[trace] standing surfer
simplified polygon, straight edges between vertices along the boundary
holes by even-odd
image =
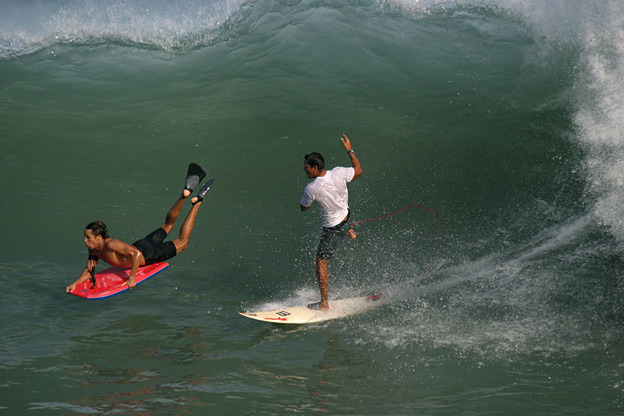
[[[329,278],[328,265],[337,247],[339,237],[345,234],[344,229],[350,217],[350,212],[348,204],[348,193],[347,184],[361,175],[363,171],[360,163],[354,152],[349,138],[343,133],[341,141],[350,158],[352,167],[337,167],[326,171],[323,157],[316,152],[305,155],[304,169],[309,179],[315,179],[305,187],[303,196],[300,202],[301,212],[309,209],[313,202],[317,202],[322,219],[322,232],[317,249],[315,264],[316,268],[316,274],[322,300],[318,304],[318,309],[323,310],[329,309],[328,294]],[[352,239],[356,238],[354,231],[350,228],[345,235]]]
[[[136,242],[131,245],[109,237],[106,225],[101,221],[95,221],[87,225],[84,234],[89,256],[86,267],[77,280],[66,288],[66,292],[70,293],[81,283],[90,278],[94,279],[96,264],[101,259],[114,266],[122,268],[132,268],[129,277],[125,283],[132,289],[135,285],[135,277],[138,267],[170,259],[187,248],[199,207],[203,199],[210,188],[214,179],[210,180],[198,191],[198,195],[191,200],[192,207],[183,224],[178,238],[171,241],[164,241],[172,230],[179,215],[184,202],[196,187],[206,175],[199,165],[192,163],[188,167],[186,182],[182,194],[168,213],[163,225],[143,239]]]

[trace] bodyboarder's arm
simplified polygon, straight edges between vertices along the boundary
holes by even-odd
[[[108,249],[114,252],[118,257],[123,258],[130,259],[131,269],[128,279],[124,284],[128,285],[130,289],[134,289],[135,285],[134,279],[143,259],[143,256],[140,250],[134,246],[118,240],[112,240],[108,245]]]
[[[140,250],[136,249],[136,247],[132,246],[135,249],[131,255],[132,265],[131,271],[127,282],[126,283],[132,290],[136,285],[134,281],[137,272],[140,265],[141,259],[142,254]]]
[[[70,285],[66,287],[66,293],[70,293],[74,290],[76,286],[82,283],[92,277],[92,270],[94,271],[98,261],[97,257],[93,256],[89,256],[86,267],[75,282]]]

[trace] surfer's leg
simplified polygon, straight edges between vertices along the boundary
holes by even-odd
[[[317,250],[315,263],[316,267],[316,274],[321,296],[321,300],[319,304],[319,309],[324,310],[329,309],[328,296],[328,288],[329,282],[328,265],[331,258],[332,258],[337,246],[339,236],[341,232],[339,227],[334,227],[332,228],[324,228],[320,238]]]
[[[201,204],[201,202],[192,206],[190,211],[182,225],[178,239],[173,240],[174,246],[175,244],[177,254],[184,250],[188,247],[189,241],[193,230],[196,217],[198,211]]]
[[[318,257],[316,259],[316,270],[317,280],[320,291],[321,296],[321,300],[319,304],[319,310],[325,310],[329,309],[328,295],[329,277],[328,272],[328,268],[329,260],[322,259]]]
[[[192,233],[197,213],[205,196],[210,188],[214,179],[210,179],[199,191],[197,196],[192,199],[192,207],[183,224],[180,231],[179,237],[173,241],[176,248],[177,253],[179,253],[187,248],[189,243],[190,237]]]
[[[171,232],[175,225],[175,222],[179,216],[184,202],[194,189],[206,175],[199,165],[192,163],[188,167],[185,185],[182,194],[168,213],[162,228],[166,231],[167,235]]]
[[[162,227],[169,234],[172,230],[179,215],[184,202],[190,193],[188,183],[183,193],[168,213],[166,218],[165,223]],[[183,247],[178,252],[186,248],[194,222],[194,218],[196,214],[196,210],[191,209],[191,212],[185,221],[180,234],[181,243],[176,243],[176,247]],[[192,199],[191,201],[193,205],[198,207],[210,188],[214,180],[214,178],[206,183],[200,190],[197,196]],[[189,218],[192,214],[193,219],[189,224]],[[201,169],[197,165],[196,169]],[[185,231],[185,224],[187,230],[191,231]],[[205,175],[202,170],[203,176]]]
[[[171,232],[174,227],[176,221],[180,214],[183,205],[186,199],[184,196],[180,196],[180,197],[169,211],[166,216],[165,222],[161,227],[166,231],[167,235]]]

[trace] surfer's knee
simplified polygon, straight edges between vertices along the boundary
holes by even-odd
[[[169,235],[175,225],[175,223],[169,223],[165,222],[161,227],[166,233],[168,235]]]
[[[178,254],[183,251],[187,249],[189,244],[189,240],[187,239],[183,239],[180,238],[173,240],[173,242],[176,248],[176,253]]]

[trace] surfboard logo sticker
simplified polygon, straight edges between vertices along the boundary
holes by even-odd
[[[287,311],[278,311],[280,312],[276,312],[276,314],[281,316],[283,317],[291,315],[291,313]]]

